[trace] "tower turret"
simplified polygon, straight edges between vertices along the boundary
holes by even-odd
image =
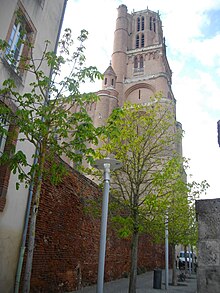
[[[126,74],[127,53],[128,35],[128,26],[127,11],[127,7],[124,5],[120,5],[118,8],[118,17],[116,21],[116,27],[114,37],[114,42],[112,58],[112,64],[115,71],[117,75],[116,88],[119,94],[119,102],[121,106],[122,104],[123,86],[124,78]]]
[[[99,97],[99,102],[98,100],[95,106],[94,116],[93,121],[94,119],[94,125],[97,126],[104,125],[107,119],[112,112],[114,108],[118,107],[118,93],[115,88],[116,87],[116,83],[117,77],[110,63],[109,67],[108,67],[104,73],[104,78],[102,84],[102,90],[98,91],[97,94]]]
[[[104,73],[104,78],[102,84],[102,89],[109,89],[107,88],[111,89],[114,88],[115,90],[116,80],[117,78],[115,73],[111,65],[111,62],[109,66]]]

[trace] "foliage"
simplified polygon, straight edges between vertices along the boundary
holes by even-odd
[[[129,104],[125,104],[124,108],[115,109],[109,118],[106,126],[105,133],[102,137],[103,144],[99,151],[99,157],[105,157],[114,154],[114,157],[122,162],[122,168],[112,173],[111,183],[112,189],[112,194],[115,202],[119,202],[114,206],[122,208],[127,212],[122,217],[127,217],[129,222],[133,217],[133,212],[138,211],[138,231],[143,230],[146,220],[153,217],[152,212],[160,201],[160,206],[171,193],[172,189],[176,188],[178,175],[178,168],[183,164],[179,161],[175,146],[180,138],[180,134],[176,131],[172,113],[170,109],[170,104],[163,101],[159,94],[150,100],[148,106]],[[120,220],[122,223],[128,224]]]
[[[188,161],[179,154],[177,150],[177,146],[180,141],[182,134],[177,131],[173,113],[173,104],[169,101],[165,101],[159,94],[150,99],[148,105],[144,106],[139,104],[127,104],[122,108],[115,109],[109,118],[106,125],[105,132],[102,136],[103,145],[97,152],[98,157],[107,157],[112,154],[117,159],[122,162],[122,168],[111,173],[111,191],[110,214],[112,221],[117,228],[120,236],[125,237],[131,236],[135,225],[139,232],[145,231],[150,232],[157,242],[164,238],[164,217],[165,213],[169,212],[169,217],[173,219],[169,222],[170,228],[175,229],[173,237],[175,243],[181,243],[190,227],[189,219],[193,220],[193,211],[194,203],[201,193],[205,192],[208,187],[206,180],[199,183],[195,182],[187,183],[186,174],[186,170],[189,166]],[[137,218],[133,219],[136,212]]]
[[[79,86],[87,80],[92,82],[97,78],[103,78],[95,66],[85,67],[84,43],[88,34],[84,29],[78,38],[79,45],[73,52],[71,48],[73,44],[71,32],[68,28],[60,42],[60,50],[59,54],[49,51],[50,44],[47,40],[41,57],[35,58],[33,45],[27,40],[20,39],[19,41],[24,43],[25,48],[29,50],[29,56],[22,55],[19,60],[15,60],[15,54],[4,41],[0,41],[0,48],[4,53],[2,61],[8,63],[15,75],[24,81],[27,74],[32,80],[26,92],[21,91],[15,80],[10,78],[4,81],[0,93],[0,98],[4,102],[0,104],[0,115],[1,119],[0,130],[0,137],[7,138],[6,143],[19,133],[17,147],[11,144],[10,151],[3,151],[0,157],[0,164],[7,164],[13,172],[18,174],[18,181],[15,188],[19,188],[20,183],[34,187],[33,203],[29,226],[28,250],[24,280],[23,292],[29,292],[35,238],[36,220],[40,201],[42,178],[50,178],[53,183],[58,183],[65,171],[61,164],[56,162],[56,157],[64,156],[79,168],[83,159],[92,163],[94,152],[91,146],[98,143],[97,136],[100,130],[95,128],[87,111],[93,102],[97,101],[97,96],[92,93],[82,94]],[[6,105],[15,104],[15,111],[11,111]],[[68,74],[62,78],[62,69],[68,70]],[[45,161],[50,161],[50,168],[46,170]],[[27,156],[31,152],[31,158]],[[10,127],[14,126],[15,131]]]
[[[32,143],[39,151],[31,156],[36,159],[40,158],[42,151],[49,150],[46,155],[47,159],[52,163],[51,173],[50,176],[55,183],[57,174],[62,173],[60,167],[55,164],[54,157],[63,155],[76,164],[81,164],[82,159],[92,162],[93,149],[87,146],[91,144],[97,144],[97,136],[98,130],[93,126],[92,121],[87,112],[89,105],[97,100],[97,96],[93,93],[81,94],[79,88],[81,84],[88,80],[92,82],[97,78],[102,78],[96,67],[85,67],[84,42],[87,38],[87,32],[83,30],[78,39],[80,44],[76,52],[71,53],[71,45],[73,45],[71,38],[71,31],[66,29],[64,37],[60,42],[60,53],[58,56],[53,52],[48,52],[49,42],[45,42],[45,49],[40,59],[35,60],[33,47],[30,51],[30,56],[25,59],[25,70],[32,74],[33,78],[30,84],[30,91],[23,93],[19,91],[15,82],[13,79],[8,79],[3,82],[3,86],[0,90],[0,96],[17,104],[17,110],[13,114],[2,102],[0,105],[0,116],[6,118],[7,124],[1,125],[0,130],[2,135],[9,136],[6,126],[12,124],[16,125],[20,134],[18,140],[24,144],[28,141]],[[11,168],[14,173],[18,173],[19,179],[27,184],[29,183],[34,173],[39,173],[38,164],[33,165],[28,159],[26,154],[18,150],[13,152],[3,152],[0,158],[0,164],[9,163]],[[67,76],[61,79],[62,68],[67,63],[72,65]],[[49,76],[41,70],[42,65],[46,63],[52,70],[53,74]],[[5,42],[2,42],[2,49],[5,49]],[[7,61],[8,56],[5,56]],[[23,62],[24,57],[21,57]]]

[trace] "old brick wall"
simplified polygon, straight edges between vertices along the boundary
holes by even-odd
[[[84,211],[87,197],[101,197],[103,192],[91,181],[77,172],[69,168],[69,173],[58,186],[53,186],[47,181],[43,183],[43,188],[37,222],[36,239],[36,246],[34,254],[33,267],[31,283],[31,292],[64,292],[76,290],[83,286],[89,285],[97,282],[98,255],[99,249],[100,227],[100,219],[92,216]],[[111,227],[108,227],[106,259],[105,277],[105,281],[119,278],[128,274],[130,261],[130,243],[129,239],[123,240],[119,239]],[[141,236],[139,246],[139,261],[138,265],[141,270],[146,269],[152,269],[156,267],[164,267],[164,251],[162,246],[152,244],[148,236]]]

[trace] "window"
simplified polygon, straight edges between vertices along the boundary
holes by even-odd
[[[28,45],[33,42],[33,38],[35,29],[33,27],[27,20],[24,14],[20,8],[16,12],[6,39],[8,46],[5,52],[5,59],[6,57],[8,63],[12,66],[17,73],[22,73],[22,65],[24,65],[27,61],[27,60],[29,53],[29,47]]]
[[[143,32],[144,28],[144,17],[142,17],[141,20],[141,29]]]
[[[138,68],[138,59],[136,55],[134,58],[134,68]]]
[[[107,78],[105,78],[104,83],[106,86],[107,84]]]
[[[155,33],[156,31],[156,19],[154,17],[153,22],[153,29]]]
[[[156,32],[156,19],[151,17],[150,18],[150,30],[154,30],[152,31]]]
[[[2,115],[4,114],[0,115],[0,157],[4,151],[5,144],[7,136],[6,133],[8,131],[9,127],[9,124],[8,126],[6,115]]]
[[[141,37],[141,47],[144,47],[144,34],[142,34]]]
[[[136,38],[136,48],[139,48],[139,35],[137,35]]]
[[[150,30],[152,30],[152,17],[150,17]]]
[[[144,63],[143,60],[143,56],[141,56],[140,59],[140,68],[143,68]]]
[[[9,99],[5,96],[1,95],[0,98],[0,152],[0,160],[4,152],[8,157],[12,155],[16,145],[18,134],[18,128],[15,124],[13,113],[16,113],[17,107],[12,100]],[[0,213],[4,210],[9,181],[11,172],[10,167],[7,161],[6,161],[0,163]]]
[[[0,156],[4,153],[11,155],[17,140],[18,132],[18,128],[14,125],[13,124],[7,125],[7,118],[3,117],[1,117],[1,125],[2,129],[7,131],[9,135],[3,134],[0,135],[1,142],[0,146],[1,152]],[[0,211],[1,213],[4,209],[6,202],[6,198],[8,187],[11,172],[9,164],[7,162],[3,162],[5,163],[0,164]]]
[[[20,58],[23,50],[24,44],[26,37],[26,33],[22,32],[22,26],[20,22],[16,23],[18,24],[14,24],[11,32],[10,37],[8,41],[8,45],[9,45],[6,51],[6,54],[10,54],[10,58],[9,56],[8,61],[11,65],[13,58],[14,63],[12,64],[16,67],[18,67]]]
[[[141,31],[140,30],[140,18],[138,16],[137,21],[137,32]]]
[[[114,79],[111,80],[111,85],[114,86]]]
[[[144,59],[142,55],[138,56],[135,56],[134,59],[134,71],[135,75],[138,74],[143,74],[144,70]]]

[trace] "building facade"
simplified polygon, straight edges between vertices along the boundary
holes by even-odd
[[[154,12],[148,9],[129,14],[125,5],[118,6],[118,16],[116,22],[116,27],[114,35],[114,41],[112,58],[111,63],[105,72],[101,90],[97,92],[100,100],[94,107],[91,115],[96,126],[104,124],[106,120],[114,108],[122,105],[126,102],[146,104],[153,95],[160,92],[165,99],[172,101],[174,114],[176,117],[176,101],[171,87],[172,81],[172,73],[167,59],[165,39],[163,36],[162,23],[158,12]],[[181,142],[178,146],[179,153],[182,154]],[[181,129],[181,124],[177,122],[176,126]]]
[[[29,73],[19,69],[19,63],[22,56],[28,56],[30,50],[21,41],[28,39],[34,47],[34,58],[40,58],[44,49],[46,40],[50,41],[50,49],[52,52],[56,48],[63,17],[66,1],[62,0],[56,0],[52,1],[46,0],[2,0],[0,8],[0,39],[7,41],[9,47],[9,51],[13,52],[13,58],[17,61],[13,65],[5,56],[4,52],[0,52],[0,86],[2,86],[3,81],[9,78],[13,79],[16,83],[17,89],[20,93],[30,92],[30,86],[33,76]],[[14,288],[17,266],[25,218],[25,214],[29,192],[22,184],[18,192],[16,189],[17,176],[10,173],[9,167],[1,164],[0,169],[0,292],[13,292]],[[21,149],[27,156],[30,164],[32,164],[32,155],[35,151],[32,145],[26,142],[21,142],[15,137],[13,141],[9,143],[7,137],[0,136],[0,155],[10,147],[10,143],[15,144],[17,149]],[[16,103],[6,97],[0,96],[1,102],[12,111],[15,111],[17,107]],[[46,74],[50,75],[50,69],[45,63],[42,68]],[[9,132],[11,131],[13,126],[9,125]],[[0,117],[2,123],[4,124],[3,118]]]

